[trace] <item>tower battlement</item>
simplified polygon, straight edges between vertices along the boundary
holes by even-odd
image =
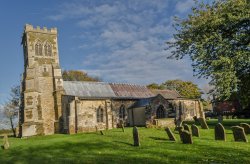
[[[49,29],[46,27],[41,28],[40,26],[34,27],[32,26],[34,25],[26,24],[24,28],[25,31],[28,32],[30,31],[44,33],[48,33],[57,34],[57,28],[53,27],[55,28],[51,28]]]

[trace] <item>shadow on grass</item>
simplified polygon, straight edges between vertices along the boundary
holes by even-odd
[[[135,146],[133,144],[121,141],[114,141],[112,142],[124,144],[124,145]]]
[[[168,141],[168,139],[159,137],[148,137],[154,140],[157,140]]]

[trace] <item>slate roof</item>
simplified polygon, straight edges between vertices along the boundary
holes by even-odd
[[[63,86],[65,90],[65,94],[68,95],[75,96],[83,98],[108,98],[137,99],[145,99],[138,103],[146,103],[143,101],[149,101],[150,99],[151,98],[156,96],[156,95],[160,94],[166,99],[174,99],[182,97],[176,91],[170,90],[150,90],[145,86],[133,84],[108,83],[102,82],[93,82],[71,81],[64,81]],[[145,98],[149,98],[149,100],[146,100]],[[137,104],[140,105],[142,104]]]
[[[155,95],[159,94],[161,95],[166,99],[173,99],[182,98],[182,97],[177,91],[173,90],[151,90],[151,93],[152,91]]]
[[[122,84],[114,83],[110,83],[110,85],[116,96],[120,98],[145,98],[155,96],[146,86],[131,84]]]
[[[90,98],[99,98],[116,97],[112,89],[108,83],[98,82],[88,82],[70,81],[64,81],[63,86],[67,95],[75,96],[79,97]]]

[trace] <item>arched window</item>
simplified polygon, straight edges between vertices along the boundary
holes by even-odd
[[[104,118],[103,120],[104,114],[103,110],[100,106],[97,110],[97,122],[103,122]]]
[[[44,46],[45,57],[46,56],[52,56],[52,48],[50,44],[48,43],[47,42]]]
[[[161,104],[157,109],[156,114],[157,119],[161,118],[165,118],[165,113],[164,108]]]
[[[123,105],[122,104],[119,110],[119,118],[123,120],[125,119],[126,113],[125,106]]]
[[[42,45],[40,41],[36,41],[38,42],[35,44],[35,55],[40,56],[42,56]]]

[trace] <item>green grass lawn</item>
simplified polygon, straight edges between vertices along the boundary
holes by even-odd
[[[229,127],[226,127],[227,138],[226,142],[214,140],[214,132],[213,125],[217,122],[214,120],[207,122],[211,125],[209,130],[200,130],[201,134],[201,138],[193,137],[194,144],[190,145],[181,144],[178,133],[174,133],[178,140],[176,143],[169,141],[167,135],[163,129],[156,129],[138,128],[139,130],[141,142],[141,147],[133,147],[132,128],[125,128],[124,134],[121,129],[116,129],[105,131],[105,135],[103,136],[98,133],[88,133],[72,135],[59,135],[32,137],[27,139],[9,138],[11,148],[8,150],[0,150],[0,163],[84,163],[171,163],[242,163],[250,163],[250,143],[234,142],[232,132]],[[226,120],[223,124],[230,126],[244,122],[250,123],[250,120]],[[248,139],[250,142],[250,135],[248,135]],[[0,139],[0,143],[2,143],[2,139]]]

